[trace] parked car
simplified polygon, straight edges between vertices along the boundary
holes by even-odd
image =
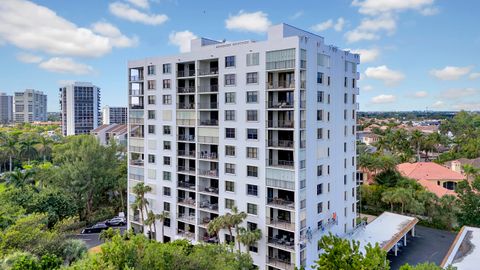
[[[82,230],[82,234],[93,233],[99,233],[104,230],[108,229],[108,226],[106,224],[102,223],[98,223],[90,227],[88,227]]]
[[[121,217],[115,217],[111,219],[106,221],[105,224],[108,226],[122,226],[126,225],[126,221],[125,218]]]

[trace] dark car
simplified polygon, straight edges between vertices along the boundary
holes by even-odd
[[[111,219],[106,221],[105,224],[108,226],[122,226],[126,225],[126,221],[125,218],[121,217],[115,217]]]
[[[82,230],[82,234],[91,233],[99,233],[103,230],[109,229],[107,228],[109,227],[105,224],[103,223],[99,223],[89,227],[88,227]]]

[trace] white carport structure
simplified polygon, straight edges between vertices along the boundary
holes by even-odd
[[[456,239],[455,239],[440,266],[445,267],[450,265],[454,266],[458,270],[476,270],[480,269],[480,228],[464,226],[457,235]]]
[[[377,242],[381,248],[386,251],[394,250],[395,255],[397,255],[398,249],[398,243],[403,240],[403,245],[406,246],[407,242],[407,235],[410,231],[413,237],[415,233],[415,226],[418,222],[418,218],[388,212],[384,212],[370,223],[364,226],[357,228],[350,237],[350,239],[360,242],[360,249],[363,253],[365,247],[369,242],[373,247]]]

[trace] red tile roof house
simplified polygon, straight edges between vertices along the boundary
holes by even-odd
[[[462,174],[449,169],[441,165],[431,162],[419,162],[415,163],[404,163],[397,165],[397,170],[404,176],[413,179],[430,191],[441,197],[445,195],[455,195],[454,190],[458,182],[465,180],[465,176]]]

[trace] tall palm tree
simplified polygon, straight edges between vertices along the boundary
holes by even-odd
[[[210,236],[214,236],[215,234],[218,238],[218,234],[219,232],[224,226],[223,227],[224,221],[224,216],[218,216],[209,222],[207,226],[207,231]]]
[[[420,160],[420,153],[421,147],[423,143],[424,139],[424,137],[423,133],[418,130],[414,130],[411,134],[410,139],[411,143],[414,148],[416,152],[416,161],[419,162]]]
[[[147,213],[147,217],[145,221],[145,226],[146,224],[149,228],[149,239],[152,239],[152,235],[153,231],[154,231],[156,235],[156,231],[157,233],[156,226],[156,217],[153,211],[151,210]],[[152,224],[154,229],[152,232]],[[156,236],[155,237],[156,239]]]
[[[36,150],[35,146],[39,142],[33,139],[26,139],[20,142],[20,154],[21,156],[29,161],[32,159],[37,157],[38,153],[37,148]]]
[[[148,214],[147,204],[148,206],[148,201],[145,197],[145,193],[151,192],[152,188],[150,186],[146,185],[143,183],[138,183],[132,188],[132,192],[136,195],[136,204],[134,205],[138,206],[137,208],[140,212],[142,220],[142,224],[143,226],[145,221],[144,216],[144,209],[146,214],[147,212]]]
[[[381,199],[382,201],[382,202],[386,203],[390,205],[390,212],[393,212],[394,203],[395,203],[394,191],[392,190],[388,190],[384,192],[383,191]]]
[[[163,211],[159,214],[156,214],[155,217],[155,219],[160,221],[161,223],[161,241],[163,244],[164,230],[164,221],[169,218],[169,212]]]
[[[6,178],[8,184],[14,185],[14,186],[18,188],[22,188],[28,185],[35,185],[35,180],[34,182],[33,176],[34,174],[32,170],[27,170],[23,171],[17,168],[17,169],[12,172],[9,173]]]
[[[243,227],[239,227],[241,228],[238,228],[237,237],[237,241],[242,244],[247,248],[247,253],[249,253],[250,252],[249,247],[255,244],[261,239],[262,235],[261,229],[249,230]],[[239,247],[240,249],[240,244]]]
[[[13,169],[13,159],[18,153],[17,140],[15,137],[7,135],[4,139],[2,143],[2,150],[7,157],[8,155],[9,163],[9,171],[11,172]]]
[[[400,204],[401,206],[401,214],[403,214],[405,209],[405,205],[411,200],[413,200],[413,198],[412,194],[409,190],[405,188],[400,187],[395,189],[394,188],[392,198],[393,196],[393,201]]]
[[[247,216],[248,215],[244,212],[238,212],[238,209],[235,205],[232,209],[232,213],[227,213],[224,217],[224,227],[228,230],[230,235],[230,239],[233,239],[232,228],[235,228],[236,233],[238,234],[238,225],[242,223],[243,221]],[[239,251],[240,249],[240,242],[239,244]]]
[[[38,153],[43,157],[43,161],[45,162],[52,152],[52,147],[53,141],[50,139],[44,136],[41,136],[38,142],[38,146],[37,144],[38,149]]]

